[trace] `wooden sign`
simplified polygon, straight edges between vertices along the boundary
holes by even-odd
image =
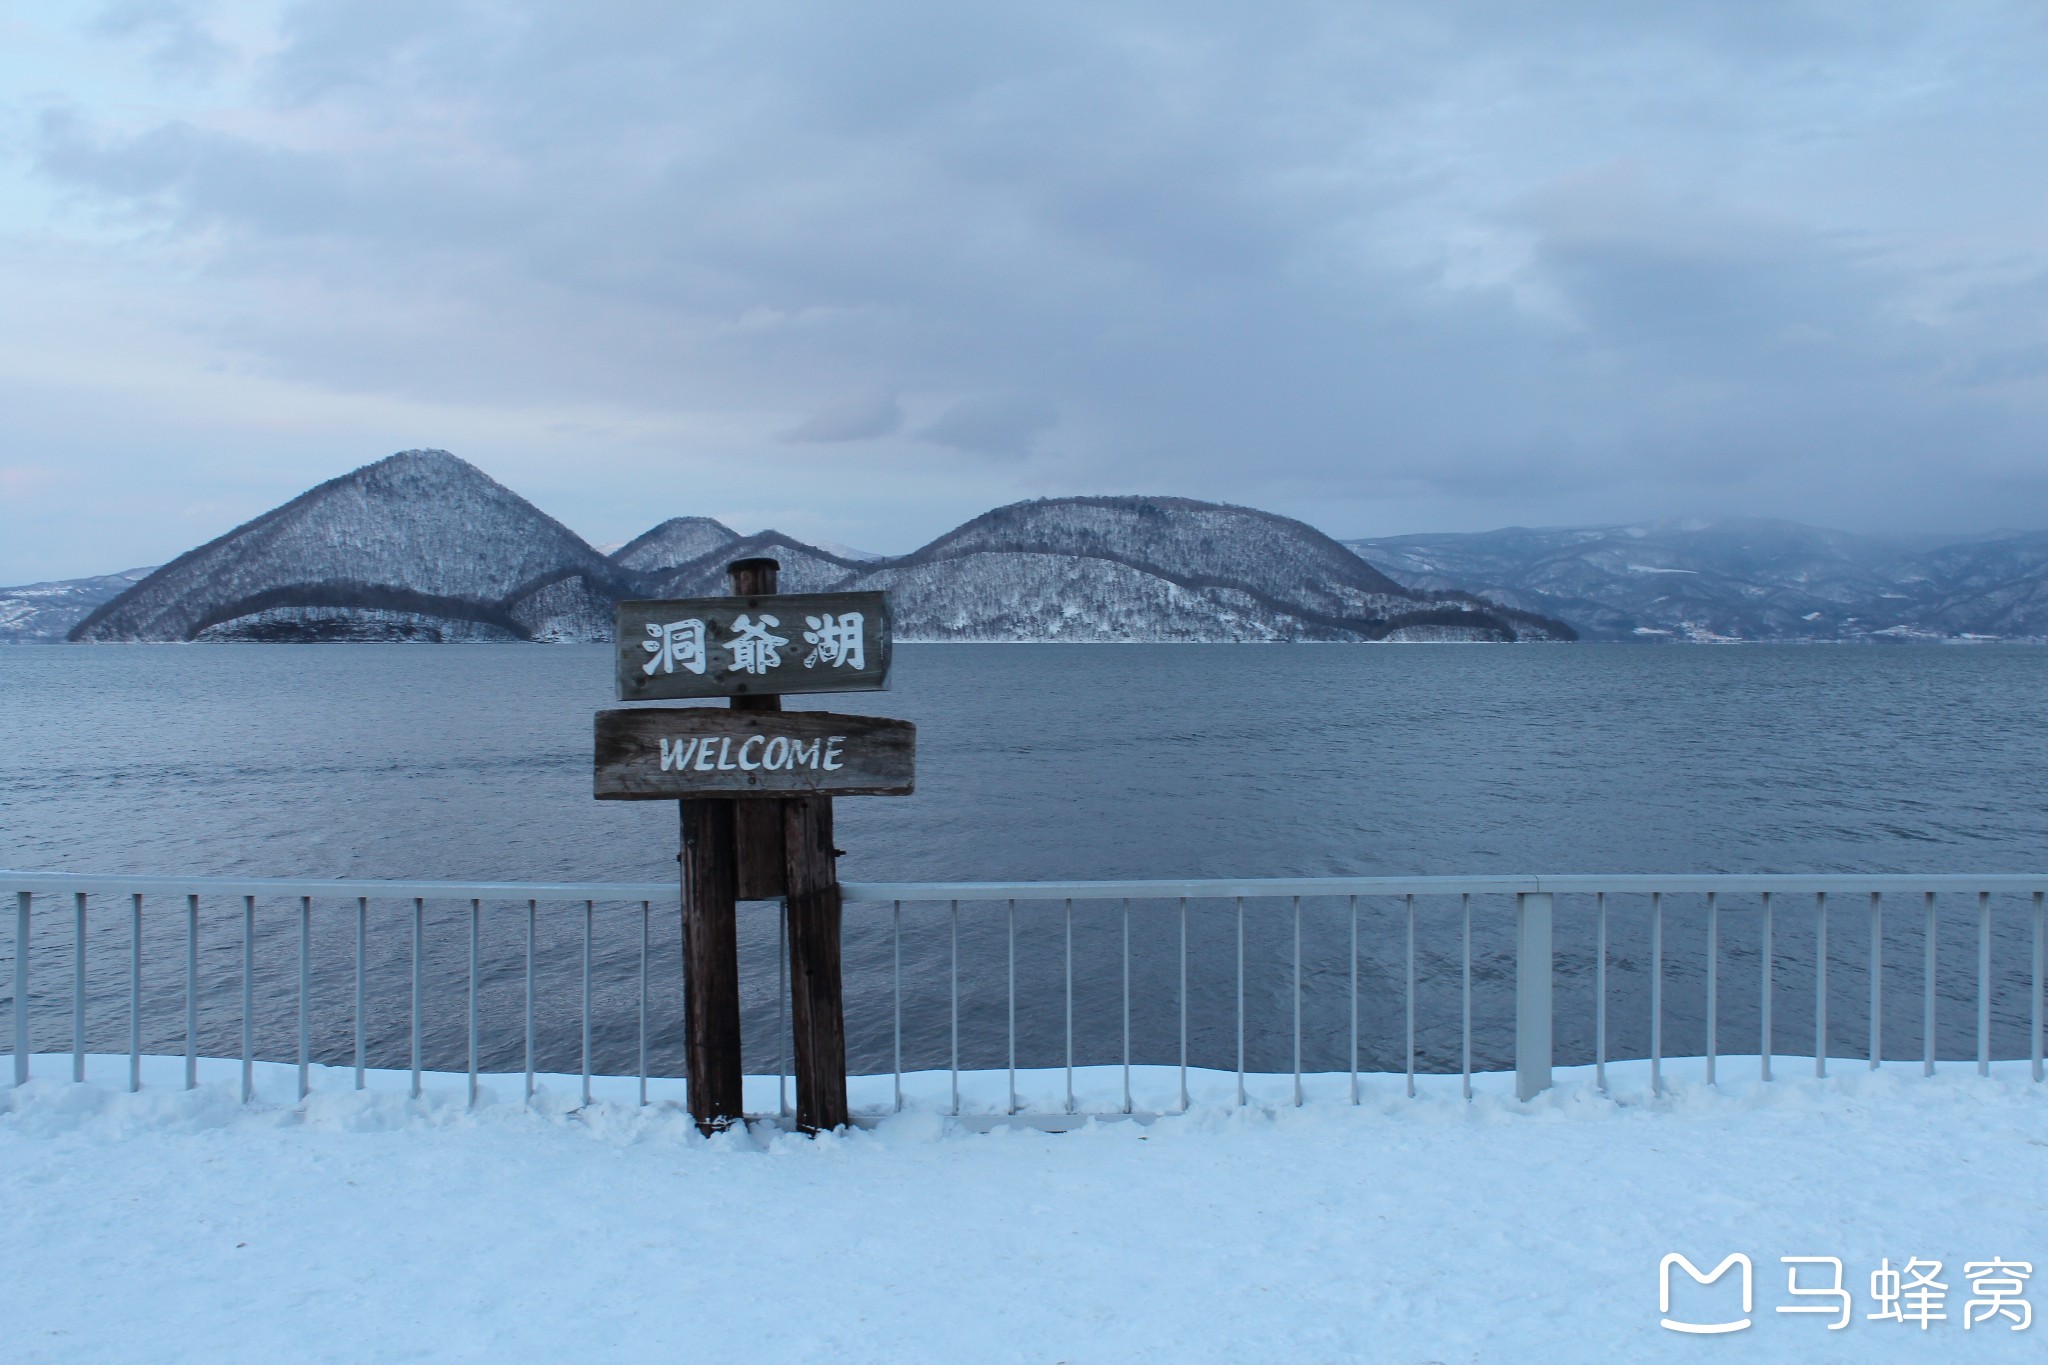
[[[594,795],[599,799],[626,800],[911,794],[915,785],[915,724],[901,720],[823,712],[739,711],[704,708],[648,708],[600,710],[596,716]]]
[[[858,592],[625,601],[617,607],[617,697],[624,701],[768,695],[884,689],[891,659],[892,625],[886,593]]]

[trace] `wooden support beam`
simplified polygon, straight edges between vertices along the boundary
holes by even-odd
[[[741,1027],[735,892],[734,801],[728,799],[680,800],[682,933],[685,974],[686,1048],[689,1111],[702,1131],[710,1134],[742,1119]]]
[[[782,815],[774,802],[742,803],[735,815],[737,858],[737,896],[743,900],[775,899],[784,894]],[[780,563],[771,558],[754,558],[735,561],[727,566],[734,597],[775,595]],[[780,695],[734,695],[729,704],[733,710],[780,711],[783,703]]]
[[[841,951],[842,900],[836,870],[831,797],[802,797],[779,802],[783,815],[798,1128],[811,1133],[843,1127],[848,1121]]]

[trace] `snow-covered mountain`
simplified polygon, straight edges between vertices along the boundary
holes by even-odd
[[[712,518],[697,516],[681,516],[668,519],[628,542],[610,555],[611,561],[621,569],[638,574],[663,572],[710,555],[740,539],[739,534]]]
[[[705,516],[670,518],[606,556],[521,498],[446,451],[406,451],[328,482],[107,596],[69,634],[74,640],[600,640],[610,638],[614,605],[622,598],[715,595],[727,591],[726,564],[760,554],[778,559],[783,592],[884,588],[894,593],[899,637],[911,640],[1235,641],[1571,639],[1569,627],[1455,591],[1404,589],[1325,535],[1299,522],[1248,509],[1173,498],[1066,498],[1014,504],[976,518],[912,554],[893,559],[822,547],[773,531],[743,537]]]
[[[736,559],[765,556],[779,561],[778,590],[785,592],[810,592],[842,589],[865,567],[861,562],[848,559],[773,530],[738,538],[691,561],[643,579],[643,594],[650,597],[720,596],[731,590],[725,567]]]
[[[892,590],[899,637],[910,640],[1453,640],[1570,639],[1569,629],[1533,614],[1507,611],[1458,591],[1417,592],[1399,586],[1330,538],[1303,523],[1250,509],[1176,498],[1077,497],[1017,503],[982,515],[909,555],[865,566],[846,586]]]
[[[173,561],[90,613],[70,634],[73,640],[596,640],[610,637],[614,601],[630,586],[628,577],[574,533],[464,461],[442,451],[416,450],[397,454],[326,483]]]
[[[0,588],[0,642],[62,642],[85,616],[154,572],[151,566],[113,574]]]
[[[1357,553],[1403,583],[1425,590],[1454,584],[1517,607],[1563,618],[1589,638],[1656,640],[1723,640],[2048,639],[2048,533],[2011,533],[1949,543],[1862,536],[1779,521],[1720,521],[1409,536],[1346,542]]]

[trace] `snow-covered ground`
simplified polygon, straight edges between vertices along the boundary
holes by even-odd
[[[406,1098],[404,1074],[377,1073],[359,1095],[348,1072],[317,1070],[312,1100],[298,1105],[292,1067],[259,1067],[260,1104],[238,1103],[234,1062],[205,1062],[199,1091],[180,1090],[181,1061],[147,1058],[143,1092],[125,1094],[126,1058],[90,1058],[91,1084],[70,1085],[68,1057],[38,1057],[30,1086],[0,1092],[0,1357],[10,1361],[440,1360],[1201,1361],[2038,1360],[2048,1325],[1963,1324],[1966,1262],[2002,1257],[2039,1268],[2024,1297],[2048,1309],[2048,1097],[2013,1063],[1983,1081],[1959,1064],[1926,1081],[1908,1066],[1873,1074],[1848,1061],[1826,1082],[1779,1058],[1781,1081],[1758,1085],[1754,1060],[1723,1059],[1722,1085],[1706,1088],[1696,1063],[1666,1064],[1675,1092],[1652,1102],[1643,1065],[1614,1066],[1610,1100],[1575,1070],[1533,1104],[1513,1102],[1508,1077],[1486,1076],[1468,1105],[1453,1078],[1426,1077],[1415,1101],[1396,1078],[1370,1077],[1361,1106],[1346,1104],[1346,1077],[1311,1077],[1305,1106],[1287,1106],[1290,1078],[1256,1078],[1253,1109],[1233,1110],[1234,1076],[1197,1072],[1195,1112],[1150,1123],[1110,1122],[1069,1133],[963,1131],[943,1118],[947,1073],[909,1077],[909,1108],[869,1129],[811,1141],[762,1126],[699,1138],[660,1080],[643,1110],[634,1080],[599,1080],[596,1104],[576,1108],[577,1078],[551,1077],[534,1110],[519,1105],[520,1078],[488,1078],[483,1106],[466,1111],[462,1077],[433,1076],[423,1101]],[[1720,1337],[1681,1336],[1659,1326],[1659,1261],[1676,1251],[1705,1269],[1740,1251],[1756,1268],[1751,1327]],[[1914,1257],[1942,1260],[1948,1318],[1927,1328],[1871,1320],[1870,1272]],[[1788,1315],[1784,1256],[1839,1256],[1855,1319],[1836,1332],[1823,1314]],[[1708,1289],[1680,1278],[1670,1315],[1707,1323],[1741,1316],[1736,1269]],[[1170,1104],[1177,1073],[1140,1069],[1138,1104]],[[1001,1105],[1004,1076],[965,1076],[967,1107]],[[1082,1099],[1119,1096],[1119,1071],[1084,1073]],[[859,1082],[856,1104],[887,1103],[887,1077]],[[1062,1076],[1027,1075],[1028,1096],[1057,1097]],[[1801,1285],[1827,1282],[1827,1266],[1804,1266]],[[773,1077],[749,1096],[773,1109]]]

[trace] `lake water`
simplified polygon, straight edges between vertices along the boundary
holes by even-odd
[[[892,692],[792,702],[902,716],[920,725],[918,795],[838,803],[845,880],[1574,872],[2033,871],[2048,863],[2048,650],[2033,647],[903,646]],[[590,714],[611,702],[608,646],[100,646],[0,649],[0,866],[48,870],[313,876],[643,880],[673,876],[677,823],[670,803],[597,803],[590,798]],[[1198,906],[1191,924],[1191,1023],[1197,1064],[1234,1064],[1234,929],[1229,906]],[[1289,1066],[1292,929],[1286,906],[1253,904],[1247,938],[1253,1067]],[[1076,1010],[1084,1060],[1112,1060],[1120,1043],[1120,908],[1103,904],[1078,912]],[[1003,907],[962,910],[965,1063],[1001,1064],[1005,1048]],[[856,1071],[889,1065],[887,908],[855,907],[847,925],[850,1046]],[[1307,913],[1308,1064],[1341,1067],[1346,1054],[1345,906],[1311,904]],[[944,1064],[946,907],[905,909],[908,1062]],[[1141,904],[1134,909],[1138,1059],[1171,1061],[1175,1046],[1174,908]],[[1020,915],[1021,1063],[1056,1061],[1061,1039],[1059,912]],[[599,915],[600,1069],[630,1070],[640,912],[614,906]],[[1365,905],[1365,1062],[1399,1069],[1399,905]],[[1427,1068],[1456,1069],[1456,929],[1441,905],[1424,917],[1422,1055]],[[295,915],[265,909],[261,1052],[295,1056]],[[516,1066],[519,916],[494,918],[486,947],[487,1066]],[[429,1064],[459,1057],[465,907],[436,907],[428,956],[437,991]],[[778,1053],[772,909],[744,908],[750,1066],[771,1071]],[[1643,905],[1614,906],[1613,1053],[1644,1053]],[[1701,1051],[1698,914],[1671,903],[1667,1052]],[[376,908],[373,1054],[388,1062],[401,1050],[406,906]],[[1505,1062],[1505,905],[1485,906],[1476,929],[1478,1062]],[[1560,904],[1560,1054],[1587,1054],[1590,909]],[[181,928],[152,909],[150,1047],[182,1049]],[[125,1048],[125,915],[96,916],[94,1044]],[[1782,913],[1777,932],[1789,982],[1778,1004],[1785,1048],[1811,1051],[1810,916]],[[677,1069],[674,912],[656,913],[655,1069]],[[1860,1049],[1860,912],[1835,927],[1841,1051]],[[223,997],[239,992],[239,912],[209,906],[204,969]],[[346,1059],[352,989],[323,956],[318,1050]],[[574,1069],[573,1000],[550,978],[542,1063]],[[43,915],[32,960],[44,983],[67,972],[68,912]],[[582,918],[558,907],[542,933],[551,971],[569,972]],[[1724,1048],[1755,1051],[1754,992],[1723,1007]],[[233,1053],[240,1028],[229,998],[201,1020],[206,1051]],[[353,907],[321,908],[321,954],[345,956]],[[1943,1049],[1967,1054],[1973,1017],[1966,1001],[1944,1005]],[[1729,917],[1723,971],[1755,957],[1753,918]],[[68,1048],[68,990],[36,1022],[40,1047]],[[2024,999],[1999,1007],[2000,1051],[2023,1051]],[[1917,1001],[1897,989],[1900,1055],[1916,1052]],[[1893,962],[1915,960],[1914,911],[1900,906]]]

